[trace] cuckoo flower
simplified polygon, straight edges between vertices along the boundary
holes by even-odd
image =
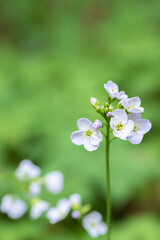
[[[144,134],[146,134],[151,128],[151,122],[149,120],[145,119],[141,119],[141,114],[139,113],[132,113],[128,115],[128,119],[132,120],[134,123],[134,128],[129,137],[128,138],[129,141],[133,144],[138,144],[142,141]]]
[[[30,214],[31,218],[35,219],[39,218],[42,214],[44,212],[48,209],[49,205],[49,203],[45,201],[38,199],[33,199],[33,203]]]
[[[2,200],[0,208],[2,213],[3,212],[5,213],[12,219],[17,219],[23,216],[27,209],[27,207],[26,203],[25,203],[18,197],[11,194],[8,194],[4,196]]]
[[[99,236],[99,235],[103,235],[107,232],[107,228],[106,224],[102,221],[102,217],[100,213],[95,211],[92,212],[84,217],[82,222],[84,229],[88,232],[91,237],[95,238]]]
[[[128,118],[127,114],[124,110],[120,109],[114,109],[112,113],[113,117],[111,117],[110,125],[113,130],[113,132],[114,136],[119,138],[123,140],[127,140],[126,139],[130,134],[132,132],[134,128],[134,124],[132,120],[128,120]]]
[[[110,81],[108,81],[107,84],[104,84],[104,87],[107,92],[108,92],[109,96],[113,99],[113,98],[122,99],[127,98],[127,96],[124,91],[119,92],[119,87],[114,82]]]
[[[30,160],[26,159],[22,161],[19,165],[17,169],[15,175],[16,173],[17,178],[21,180],[25,180],[23,181],[31,179],[36,178],[41,174],[41,169],[37,166],[33,164]]]
[[[79,145],[84,145],[85,149],[89,151],[93,151],[97,149],[99,145],[103,138],[101,133],[98,129],[94,127],[93,123],[89,120],[85,118],[82,118],[78,120],[77,123],[79,130],[72,133],[71,138],[71,140],[74,144]]]
[[[53,224],[54,224],[62,220],[66,217],[69,212],[71,207],[70,204],[69,200],[65,199],[61,199],[58,203],[56,207],[54,207],[50,208],[48,212],[47,213],[47,217],[52,225]]]
[[[128,112],[133,113],[139,113],[144,112],[144,108],[139,106],[141,105],[141,101],[139,97],[134,97],[132,98],[128,98],[124,99],[120,102],[122,105]]]
[[[63,174],[59,171],[52,171],[54,172],[50,172],[46,174],[45,179],[45,183],[47,190],[54,194],[57,194],[61,192],[63,188]]]

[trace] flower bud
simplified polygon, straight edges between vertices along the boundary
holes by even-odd
[[[113,116],[112,112],[108,112],[107,115],[107,117],[112,117]]]
[[[99,114],[100,110],[100,106],[96,106],[96,110]]]
[[[95,120],[94,124],[93,122],[93,127],[96,129],[102,128],[102,124],[99,120]]]
[[[85,215],[86,214],[90,211],[91,207],[89,204],[86,204],[86,205],[82,207],[81,211],[82,215]]]
[[[115,109],[111,106],[109,106],[109,111],[113,111]]]
[[[93,106],[95,107],[100,104],[99,103],[99,102],[96,98],[92,97],[91,97],[90,101]]]
[[[81,216],[80,212],[78,211],[73,211],[71,215],[73,219],[79,219]]]
[[[108,107],[109,105],[109,103],[107,101],[104,105],[104,107]]]
[[[104,106],[101,106],[100,111],[101,114],[104,114]]]
[[[109,109],[107,106],[104,111],[105,111],[106,115],[108,113]]]
[[[122,109],[123,107],[120,101],[118,104],[118,109]]]

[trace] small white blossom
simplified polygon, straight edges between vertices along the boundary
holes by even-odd
[[[91,237],[95,238],[99,236],[99,235],[103,235],[107,232],[107,228],[106,224],[102,221],[102,217],[100,213],[95,211],[92,212],[84,217],[82,222],[84,229],[88,232]]]
[[[119,92],[119,87],[114,82],[110,81],[108,81],[106,85],[105,83],[104,86],[105,89],[108,93],[111,98],[123,99],[127,98],[127,96],[124,91]]]
[[[132,120],[134,123],[134,128],[129,137],[128,138],[129,141],[133,144],[138,144],[142,141],[144,134],[146,134],[151,128],[151,122],[149,120],[145,119],[141,119],[141,114],[139,113],[132,113],[128,115],[128,119]]]
[[[93,127],[96,129],[102,128],[102,124],[99,120],[95,120],[94,124],[93,122]]]
[[[50,172],[46,174],[45,179],[45,183],[46,187],[48,190],[49,191],[54,194],[57,194],[61,192],[63,188],[63,174],[59,171],[52,171],[54,172]]]
[[[79,130],[72,133],[71,138],[71,140],[74,144],[79,145],[84,145],[85,149],[89,151],[93,151],[97,149],[98,148],[101,141],[103,140],[101,132],[98,129],[94,128],[93,123],[89,120],[85,118],[82,118],[78,120],[77,123]]]
[[[41,190],[41,186],[39,182],[34,182],[30,184],[29,187],[29,192],[31,195],[36,196],[40,194]]]
[[[19,165],[15,173],[18,179],[19,178],[21,180],[27,180],[31,179],[36,178],[41,174],[41,169],[37,166],[33,164],[30,160],[25,159],[25,160],[22,161]]]
[[[66,199],[61,199],[58,203],[56,207],[50,208],[47,213],[47,217],[52,225],[53,224],[54,224],[64,219],[68,214],[71,208],[70,201]]]
[[[35,199],[35,202],[33,199],[33,206],[32,206],[30,214],[31,218],[36,219],[40,217],[42,213],[46,211],[49,207],[49,203],[45,201],[39,199]]]
[[[76,193],[74,194],[72,194],[69,199],[71,206],[75,206],[80,205],[82,200],[80,194]]]
[[[144,112],[144,108],[139,106],[141,105],[141,101],[139,97],[134,97],[132,98],[126,98],[119,102],[122,104],[122,105],[128,112],[133,113],[139,113]]]
[[[124,110],[120,109],[114,109],[112,113],[113,117],[111,118],[110,125],[113,130],[113,132],[114,136],[123,140],[127,140],[125,139],[130,135],[134,128],[134,124],[132,120],[128,120],[128,118],[127,114]]]
[[[18,197],[11,194],[7,194],[9,195],[5,195],[2,199],[1,206],[0,205],[1,212],[5,213],[12,219],[17,219],[23,216],[27,209],[27,207],[26,203],[25,203]]]

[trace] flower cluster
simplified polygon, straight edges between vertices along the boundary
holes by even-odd
[[[108,81],[104,86],[105,90],[107,91],[109,95],[107,101],[102,107],[99,102],[96,98],[92,97],[91,99],[91,103],[98,113],[100,113],[102,117],[106,120],[112,130],[115,137],[124,140],[129,140],[133,144],[138,144],[142,141],[143,137],[151,128],[151,122],[146,119],[142,119],[141,114],[145,110],[141,105],[141,101],[139,97],[135,97],[129,98],[124,91],[119,91],[119,87],[113,81]],[[105,125],[105,123],[101,123],[98,119],[93,123],[89,120],[85,118],[82,118],[77,121],[77,123],[79,130],[75,132],[73,132],[71,136],[71,140],[74,144],[79,145],[84,145],[85,149],[89,151],[93,151],[97,149],[101,141],[103,140],[102,135],[100,128],[103,128]],[[116,99],[120,100],[115,107],[114,104]]]
[[[63,220],[68,217],[71,217],[72,219],[80,221],[85,230],[89,233],[89,235],[95,238],[106,233],[108,227],[103,223],[101,214],[94,211],[90,212],[91,208],[89,204],[83,205],[81,196],[77,193],[70,195],[69,198],[63,198],[59,200],[55,207],[50,203],[39,198],[41,191],[42,187],[45,187],[49,192],[53,194],[57,194],[61,192],[63,188],[64,183],[63,179],[63,174],[59,171],[53,171],[48,173],[44,176],[40,176],[41,174],[41,169],[29,160],[24,159],[19,165],[15,172],[16,179],[21,183],[25,192],[23,196],[24,200],[15,194],[8,194],[3,197],[1,201],[0,207],[0,211],[8,215],[8,217],[15,220],[21,218],[25,214],[28,209],[30,209],[30,218],[35,219],[39,219],[44,213],[51,224],[55,224]],[[99,124],[98,122],[95,124]]]

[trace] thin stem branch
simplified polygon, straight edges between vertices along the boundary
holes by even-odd
[[[108,229],[107,236],[107,240],[110,240],[111,226],[111,206],[110,189],[110,179],[109,162],[109,151],[110,139],[109,141],[110,129],[109,120],[107,120],[107,127],[106,144],[106,167],[107,183],[107,200],[106,198],[107,204],[107,209],[106,207],[107,213],[107,221]]]
[[[117,139],[117,137],[115,137],[111,139],[110,142],[111,143],[113,141]]]

